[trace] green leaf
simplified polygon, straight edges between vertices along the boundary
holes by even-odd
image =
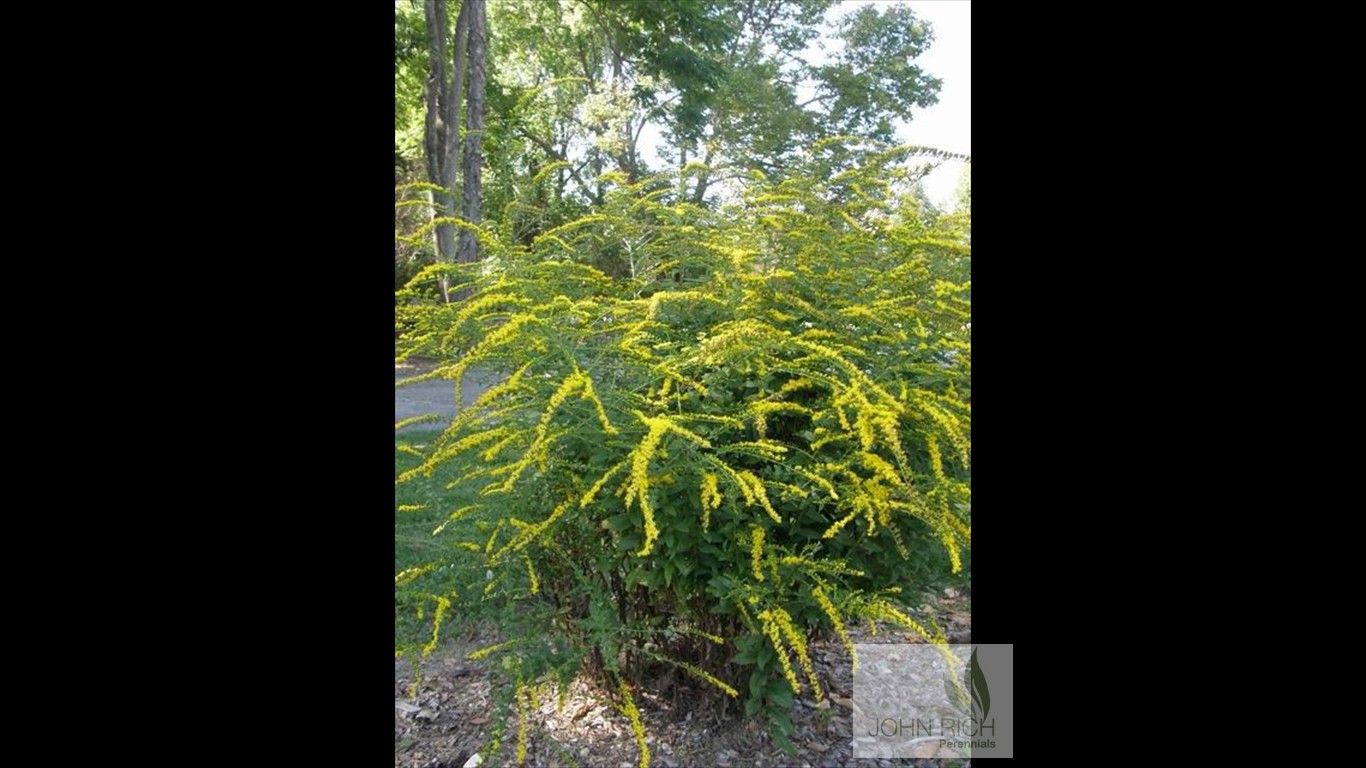
[[[628,513],[623,513],[607,518],[603,522],[603,526],[608,530],[619,533],[623,531],[627,530],[633,526],[632,516]]]
[[[768,683],[769,676],[765,670],[761,667],[757,667],[750,673],[749,684],[749,689],[751,694],[756,700],[762,697]]]
[[[794,703],[794,694],[786,678],[777,678],[770,681],[766,693],[775,704],[785,709],[791,708]]]

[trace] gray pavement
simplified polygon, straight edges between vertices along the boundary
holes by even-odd
[[[436,379],[396,388],[395,415],[396,422],[419,415],[436,412],[442,415],[443,422],[425,422],[408,428],[435,429],[444,427],[455,414],[454,382],[446,379]],[[497,381],[496,376],[472,369],[464,376],[463,391],[463,404],[468,405]],[[396,365],[395,376],[396,381],[429,372],[435,368],[437,364],[427,361],[416,361]]]

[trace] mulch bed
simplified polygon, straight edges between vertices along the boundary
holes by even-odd
[[[851,718],[852,673],[848,652],[837,639],[816,639],[810,643],[813,665],[828,694],[819,706],[806,688],[793,713],[795,756],[787,756],[757,724],[704,708],[700,702],[710,699],[710,693],[682,685],[635,692],[645,729],[653,767],[719,766],[723,768],[801,766],[807,768],[909,766],[924,768],[970,767],[971,760],[933,758],[933,745],[928,745],[923,759],[859,760],[852,759]],[[395,768],[460,768],[489,741],[493,721],[489,677],[482,663],[465,660],[467,652],[498,640],[490,637],[466,637],[425,661],[417,697],[408,698],[414,672],[407,662],[396,662],[395,697]],[[635,767],[640,759],[629,721],[615,710],[604,695],[579,679],[570,686],[561,709],[552,686],[539,690],[540,708],[528,714],[527,766]],[[970,643],[970,597],[950,593],[929,599],[925,606],[956,643]],[[854,642],[914,642],[906,633],[882,628],[874,638],[865,627],[849,627]],[[500,758],[503,765],[515,765],[517,726],[515,713],[505,727]]]

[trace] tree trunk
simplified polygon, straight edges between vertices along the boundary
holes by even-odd
[[[425,0],[424,13],[426,22],[429,60],[426,84],[426,119],[424,135],[424,149],[428,182],[444,190],[430,192],[433,217],[448,216],[454,212],[454,201],[450,192],[453,163],[448,163],[448,144],[456,139],[457,124],[449,119],[452,101],[456,98],[446,77],[446,0]],[[453,262],[456,253],[454,229],[448,224],[435,226],[435,237],[438,262]],[[441,284],[443,299],[449,301],[447,280],[443,278]]]
[[[700,206],[704,203],[705,195],[708,189],[710,181],[710,170],[704,170],[699,173],[692,199],[693,204]],[[713,150],[709,148],[702,164],[709,167],[713,159]]]
[[[485,65],[487,52],[485,0],[464,0],[468,8],[469,74],[463,166],[463,218],[471,224],[480,224],[482,217],[481,182],[482,159],[482,137],[484,129],[485,91]],[[479,259],[478,243],[472,231],[461,229],[457,260],[461,263],[473,263]]]
[[[465,87],[466,38],[469,25],[469,2],[461,2],[456,23],[453,63],[453,77],[451,83],[451,92],[453,96],[450,100],[447,112],[450,129],[449,139],[445,149],[445,166],[447,170],[446,180],[442,183],[454,194],[457,170],[459,166],[458,151],[460,145],[459,126],[459,113]]]

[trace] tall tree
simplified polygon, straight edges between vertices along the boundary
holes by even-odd
[[[936,103],[941,82],[913,63],[933,42],[932,28],[904,6],[865,6],[843,17],[836,28],[840,47],[818,64],[808,62],[807,51],[826,28],[826,17],[835,6],[832,0],[749,0],[728,4],[724,9],[738,33],[722,62],[726,78],[711,96],[698,129],[688,130],[686,125],[670,126],[664,133],[678,149],[678,157],[696,156],[709,169],[698,172],[691,199],[699,205],[715,181],[745,176],[753,169],[780,178],[794,159],[805,154],[822,139],[838,136],[855,136],[882,142],[893,141],[896,120],[911,120],[912,109]],[[857,154],[840,151],[836,164],[845,167],[857,161]]]
[[[458,137],[459,79],[459,61],[455,62],[455,79],[448,79],[446,74],[447,46],[447,0],[424,0],[424,13],[426,24],[428,56],[428,71],[426,81],[426,117],[423,143],[428,181],[437,188],[430,191],[433,218],[452,215],[455,209],[452,192],[455,172],[454,147]],[[438,260],[445,262],[453,261],[456,254],[454,230],[449,224],[440,224],[435,229]],[[447,282],[442,280],[443,298],[447,293]]]
[[[461,19],[465,18],[468,9],[468,23],[469,90],[467,106],[463,164],[463,219],[472,224],[480,224],[482,217],[482,190],[481,183],[483,159],[482,145],[485,121],[485,102],[487,49],[485,0],[464,0],[461,11]],[[478,259],[478,242],[471,230],[461,229],[457,261],[461,263],[472,263]]]

